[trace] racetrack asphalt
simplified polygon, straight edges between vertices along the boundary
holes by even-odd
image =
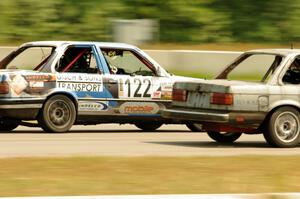
[[[195,133],[191,132],[183,125],[165,125],[155,132],[142,132],[132,125],[104,124],[93,126],[74,126],[69,133],[57,134],[45,133],[39,128],[18,127],[15,131],[8,133],[0,133],[0,158],[11,157],[17,157],[66,156],[68,157],[73,156],[221,156],[244,155],[300,155],[300,147],[288,149],[271,148],[264,140],[263,135],[242,135],[239,140],[232,144],[219,144],[213,141],[204,133]]]

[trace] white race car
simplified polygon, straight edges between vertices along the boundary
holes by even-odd
[[[0,131],[9,131],[14,129],[19,125],[35,125],[26,121],[37,120],[39,126],[48,132],[66,132],[75,124],[124,123],[131,123],[143,130],[150,131],[157,129],[163,124],[174,123],[173,119],[165,119],[161,117],[161,111],[171,103],[172,87],[174,82],[183,80],[188,81],[197,81],[195,79],[173,76],[168,73],[156,62],[146,54],[135,46],[117,43],[89,42],[44,41],[40,42],[32,42],[24,44],[4,58],[0,63]],[[193,124],[188,122],[188,127],[193,128]]]
[[[182,82],[175,83],[173,93],[173,106],[164,111],[164,117],[176,119],[183,122],[191,121],[198,122],[198,130],[202,130],[208,133],[211,138],[218,142],[233,142],[239,138],[242,133],[253,134],[262,133],[269,144],[278,147],[293,147],[298,145],[300,141],[300,50],[284,49],[268,49],[266,50],[257,50],[249,51],[244,53],[230,64],[213,80],[204,80],[200,83]],[[250,79],[245,82],[245,78]]]

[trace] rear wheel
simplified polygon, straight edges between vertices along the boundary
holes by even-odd
[[[144,131],[154,131],[161,127],[162,125],[162,123],[136,123],[135,126]]]
[[[68,131],[71,128],[75,121],[76,117],[76,109],[74,104],[71,99],[63,95],[55,95],[47,100],[39,114],[38,119],[39,124],[45,132],[52,132],[59,133]]]
[[[207,133],[209,137],[217,142],[222,143],[232,143],[238,139],[241,135],[241,133],[229,132],[220,132],[211,131],[207,132]]]
[[[11,131],[18,127],[20,123],[20,121],[8,119],[0,119],[0,132]]]
[[[278,109],[271,115],[271,116],[263,133],[264,136],[267,142],[271,145],[275,147],[281,147],[285,148],[294,147],[299,143],[300,135],[300,113],[295,108],[291,107],[282,107]]]
[[[203,131],[202,126],[202,124],[196,123],[187,123],[186,126],[193,132],[202,132]]]

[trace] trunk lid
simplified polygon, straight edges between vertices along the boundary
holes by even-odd
[[[185,95],[186,95],[185,100],[179,100],[173,99],[173,104],[174,106],[194,108],[209,109],[232,110],[233,103],[233,98],[232,87],[236,86],[255,85],[260,83],[245,82],[243,81],[235,81],[225,80],[205,80],[202,82],[178,82],[174,84],[174,93],[178,93],[178,90]],[[222,105],[222,99],[225,102]],[[230,100],[232,100],[232,102],[230,105]],[[221,102],[220,104],[214,102]]]

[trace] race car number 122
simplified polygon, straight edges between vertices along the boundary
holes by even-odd
[[[130,81],[130,79],[128,79],[125,81],[125,85],[127,88],[127,96],[130,97],[135,97],[142,98],[140,97],[147,98],[151,97],[151,93],[150,92],[149,94],[151,86],[151,81],[148,79],[141,79],[135,78],[133,81],[133,85]]]

